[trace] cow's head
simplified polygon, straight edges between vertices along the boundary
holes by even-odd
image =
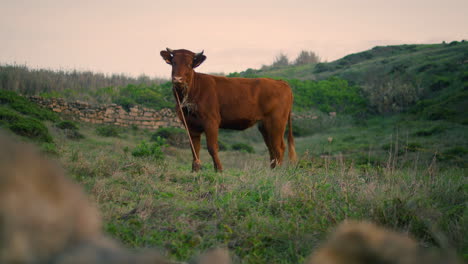
[[[199,53],[194,53],[188,50],[180,49],[182,50],[173,50],[168,48],[160,52],[161,55],[165,62],[172,65],[172,80],[173,84],[177,87],[189,88],[192,82],[194,73],[193,69],[197,67],[207,58],[203,55],[203,51]]]

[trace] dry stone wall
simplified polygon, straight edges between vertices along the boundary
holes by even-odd
[[[48,108],[69,118],[74,120],[96,124],[109,124],[126,127],[133,125],[143,129],[155,130],[161,127],[182,127],[181,123],[173,111],[169,109],[156,110],[139,106],[135,106],[126,111],[122,106],[114,104],[100,105],[94,105],[80,101],[68,102],[60,98],[44,98],[36,96],[31,96],[29,100],[43,107]]]

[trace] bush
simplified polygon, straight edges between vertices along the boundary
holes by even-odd
[[[366,83],[362,88],[365,95],[368,100],[368,103],[374,112],[381,114],[396,113],[405,111],[414,105],[421,98],[423,90],[419,85],[414,84],[410,77],[406,74],[397,72],[391,75],[376,71],[369,72]]]
[[[131,110],[129,109],[136,105],[135,99],[134,101],[133,99],[126,97],[120,97],[116,99],[115,98],[114,103],[115,103],[121,106],[128,112]]]
[[[221,151],[225,151],[229,149],[229,145],[224,142],[220,140],[218,140],[218,150]]]
[[[41,151],[45,153],[54,155],[58,155],[58,151],[55,144],[53,143],[43,143],[40,147]]]
[[[174,134],[185,134],[185,130],[181,128],[171,127],[162,127],[164,128],[159,128],[156,132],[155,131],[151,137],[153,141],[157,139],[157,137],[161,137],[162,138],[167,139],[171,138]]]
[[[300,122],[297,120],[295,120],[292,124],[292,129],[294,138],[295,137],[303,137],[308,136],[313,134],[313,130],[308,123],[304,122]],[[286,133],[286,134],[289,133],[289,126],[287,126]]]
[[[54,142],[46,126],[40,121],[36,119],[32,118],[22,118],[10,124],[9,129],[15,133],[19,135],[34,139],[39,141],[46,142]]]
[[[166,140],[169,145],[180,147],[188,147],[189,145],[188,138],[186,133],[184,129],[173,127],[163,127],[165,128],[160,128],[155,132],[151,135],[151,141],[156,141],[159,139],[157,138],[162,138]]]
[[[112,125],[104,125],[96,128],[96,133],[101,136],[106,137],[119,137],[120,132],[120,128],[117,127]]]
[[[319,63],[315,65],[314,72],[317,73],[321,73],[327,71],[332,70],[333,66],[329,65],[331,64],[325,63]]]
[[[145,141],[141,141],[132,152],[132,155],[136,157],[148,157],[160,160],[164,158],[164,154],[162,151],[162,147],[166,146],[165,145],[165,140],[159,137],[158,141],[152,143],[148,143]]]
[[[64,121],[57,122],[55,126],[60,129],[79,130],[78,129],[78,127],[76,123],[68,120],[64,120]]]
[[[26,115],[30,115],[37,118],[41,120],[49,120],[54,121],[58,120],[57,114],[47,109],[42,108],[35,104],[29,101],[25,98],[16,94],[16,93],[12,91],[0,90],[0,104],[4,104],[8,105],[13,109],[17,111]]]
[[[18,113],[6,107],[0,106],[0,121],[10,122],[14,122],[17,121],[22,118]]]
[[[81,139],[85,137],[77,130],[79,129],[76,123],[68,120],[63,120],[65,121],[61,121],[55,124],[56,127],[62,130],[63,133],[67,138],[72,139]]]
[[[367,101],[361,94],[361,89],[357,86],[351,85],[345,80],[335,77],[325,80],[320,81],[302,80],[291,79],[293,80],[287,80],[293,91],[294,97],[294,102],[293,111],[306,111],[315,108],[323,112],[336,112],[354,115],[364,115],[367,111]]]
[[[407,150],[411,152],[415,152],[422,149],[423,147],[422,145],[416,142],[410,142],[405,146]]]
[[[169,108],[173,106],[172,95],[172,90],[170,89],[172,85],[171,81],[161,85],[152,85],[150,86],[141,84],[139,85],[130,84],[124,87],[119,87],[115,96],[113,96],[113,102],[122,106],[125,110],[129,111],[130,108],[135,105],[140,105],[151,108],[156,109]]]
[[[242,152],[253,153],[255,152],[253,147],[247,144],[243,143],[236,143],[231,146],[232,151],[233,150],[240,151]]]
[[[429,120],[449,120],[456,116],[457,112],[449,108],[438,105],[437,105],[430,108],[425,109],[424,113]]]
[[[445,131],[446,129],[445,127],[441,126],[435,126],[435,127],[428,129],[419,130],[415,132],[415,135],[421,137],[427,137],[435,134],[439,134]]]
[[[453,147],[443,152],[441,156],[444,157],[439,159],[444,160],[452,159],[458,157],[460,158],[467,154],[468,154],[468,149],[465,148],[461,146],[455,146],[457,147]]]

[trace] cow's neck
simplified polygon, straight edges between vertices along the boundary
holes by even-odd
[[[196,87],[196,80],[198,76],[197,72],[193,72],[193,75],[189,84],[187,88],[185,88],[173,86],[174,92],[178,95],[180,102],[181,107],[185,109],[186,111],[190,112],[194,112],[197,108],[195,103],[193,100],[194,95]]]

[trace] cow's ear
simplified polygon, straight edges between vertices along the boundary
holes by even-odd
[[[202,53],[196,54],[193,61],[193,64],[192,68],[196,68],[197,67],[205,61],[206,57],[207,56],[203,55],[203,51]]]
[[[160,54],[165,61],[167,63],[171,65],[172,65],[172,57],[171,53],[165,50],[162,50],[160,53]]]

